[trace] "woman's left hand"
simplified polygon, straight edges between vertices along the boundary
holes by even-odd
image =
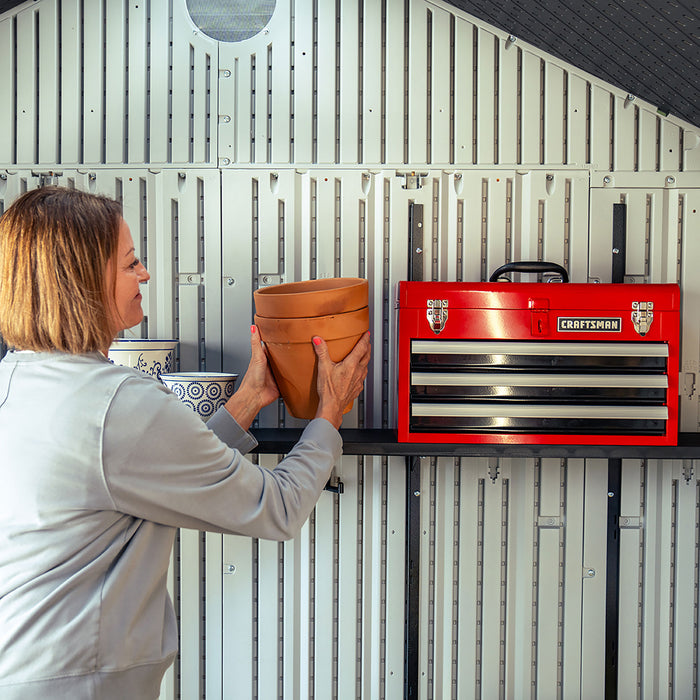
[[[238,389],[225,405],[225,407],[243,429],[247,430],[255,417],[262,408],[270,404],[279,397],[279,390],[272,375],[257,327],[254,324],[251,328],[251,361]]]

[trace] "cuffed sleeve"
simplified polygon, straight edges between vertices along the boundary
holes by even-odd
[[[116,392],[105,420],[102,456],[105,482],[116,509],[134,516],[166,525],[279,540],[294,537],[310,514],[341,453],[342,443],[338,432],[328,421],[317,419],[309,423],[299,441],[286,457],[272,470],[256,465],[242,455],[240,448],[250,449],[252,437],[231,418],[218,414],[207,425],[188,407],[164,387],[127,379]]]
[[[211,429],[219,438],[229,446],[236,447],[242,454],[246,454],[256,447],[258,443],[254,436],[249,432],[244,430],[227,410],[222,405],[207,422],[207,427]]]

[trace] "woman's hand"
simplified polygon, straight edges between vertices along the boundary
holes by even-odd
[[[371,353],[370,336],[369,330],[361,338],[350,353],[340,363],[333,363],[330,358],[327,345],[322,338],[315,336],[312,340],[317,357],[317,389],[319,396],[319,403],[316,416],[329,420],[338,429],[342,422],[344,408],[359,395],[363,386]]]
[[[279,397],[279,391],[269,367],[266,354],[257,328],[254,324],[251,328],[251,361],[238,389],[224,406],[243,429],[247,430],[260,410],[274,401]]]

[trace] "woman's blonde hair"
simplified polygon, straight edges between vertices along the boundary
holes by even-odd
[[[76,354],[104,350],[112,341],[111,311],[115,280],[106,280],[107,262],[116,255],[121,217],[121,205],[108,197],[60,187],[51,186],[29,191],[20,196],[0,218],[0,334],[7,345],[16,349],[43,351],[61,351]]]

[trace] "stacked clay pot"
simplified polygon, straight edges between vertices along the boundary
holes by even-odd
[[[288,412],[296,418],[310,419],[315,416],[319,399],[316,386],[317,374],[316,357],[311,338],[320,335],[327,343],[331,360],[337,363],[345,358],[369,327],[368,281],[360,278],[327,278],[289,283],[262,288],[254,292],[256,314],[254,319],[266,348],[271,369]],[[344,409],[345,414],[352,408],[352,402]]]

